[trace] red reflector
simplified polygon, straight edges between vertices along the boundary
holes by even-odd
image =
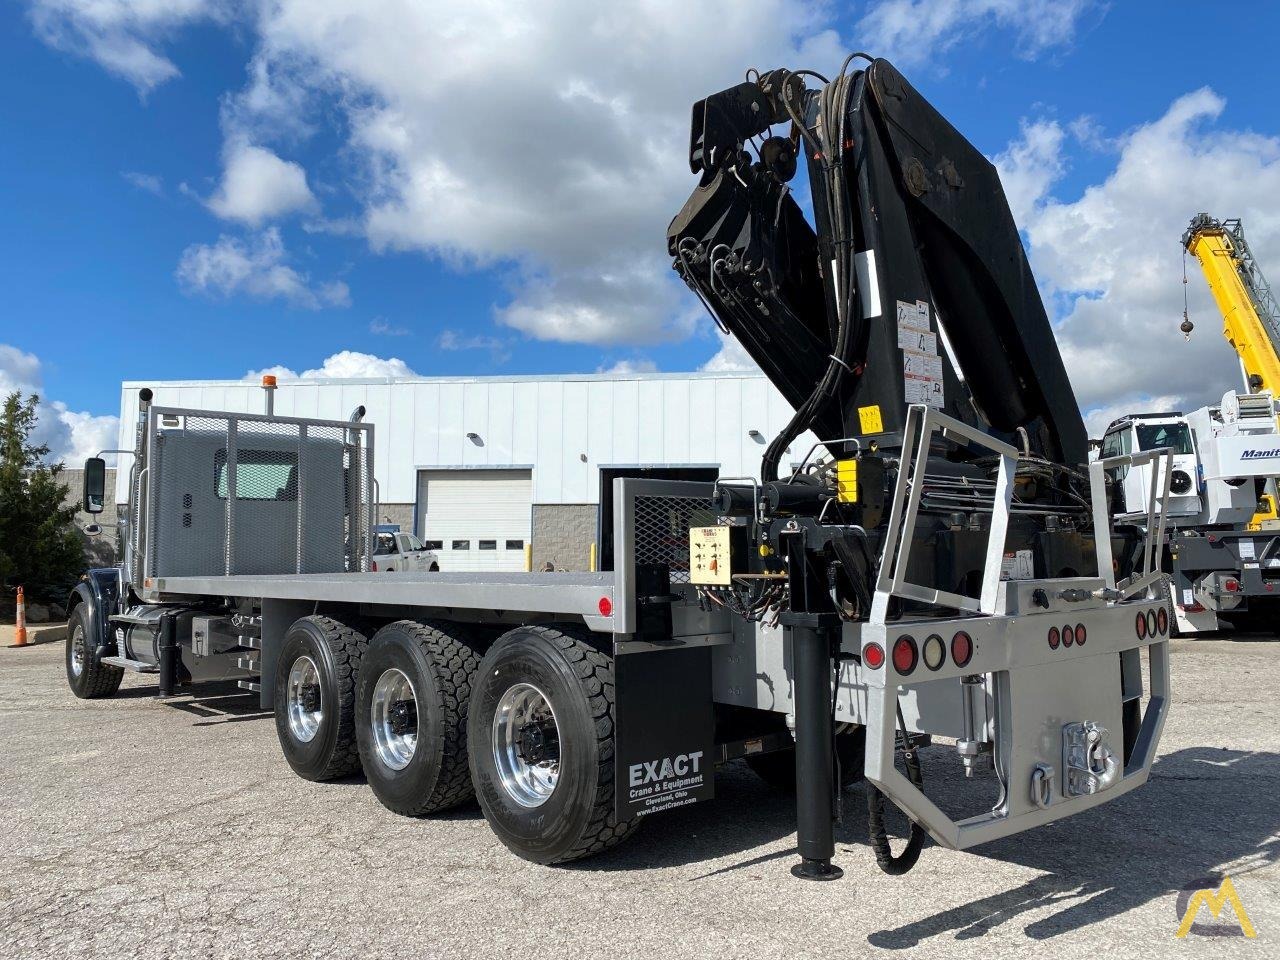
[[[1073,645],[1075,641],[1075,636],[1073,626],[1067,625],[1062,628],[1062,642],[1065,648]]]
[[[1075,628],[1075,641],[1078,646],[1082,646],[1086,643],[1087,635],[1085,626],[1082,624],[1077,624]]]
[[[968,665],[973,653],[973,644],[971,638],[966,632],[960,631],[953,636],[951,643],[951,652],[953,663],[962,668]]]
[[[1059,628],[1055,626],[1049,629],[1048,634],[1048,644],[1051,649],[1058,649],[1061,638]]]
[[[911,673],[917,664],[918,652],[916,644],[913,638],[909,636],[901,636],[895,642],[893,649],[893,658],[894,666],[897,672],[904,675]]]
[[[603,616],[611,616],[613,611],[613,606],[610,598],[602,596],[598,602],[598,607],[599,613]]]
[[[1229,592],[1238,592],[1240,588],[1239,582],[1234,580],[1229,579],[1224,582],[1224,589]]]
[[[872,669],[878,669],[883,666],[885,659],[885,654],[883,649],[878,643],[869,643],[864,647],[863,654],[863,661],[864,665]]]
[[[1162,635],[1166,633],[1169,625],[1168,620],[1168,613],[1163,607],[1157,611],[1157,626],[1160,634]]]
[[[1136,633],[1139,639],[1145,639],[1146,635],[1146,626],[1147,628],[1145,613],[1139,612],[1136,617],[1135,625]]]

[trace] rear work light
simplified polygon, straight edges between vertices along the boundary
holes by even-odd
[[[1062,642],[1064,647],[1071,647],[1075,641],[1075,637],[1074,628],[1069,624],[1062,627]]]
[[[893,647],[893,662],[895,669],[899,674],[906,675],[911,673],[916,667],[918,660],[918,651],[916,643],[912,637],[905,635],[896,640]]]
[[[1049,629],[1047,639],[1050,648],[1056,650],[1060,646],[1061,638],[1060,632],[1058,626],[1054,626]]]
[[[1146,614],[1146,632],[1149,637],[1153,637],[1157,635],[1157,618],[1154,610],[1149,610]]]
[[[1160,608],[1157,612],[1157,627],[1160,634],[1163,635],[1167,632],[1169,624],[1168,619],[1168,613],[1166,609]]]
[[[1225,590],[1232,593],[1239,592],[1240,588],[1240,585],[1238,581],[1233,579],[1226,579],[1223,584]]]
[[[1078,646],[1083,646],[1086,642],[1087,636],[1086,627],[1082,624],[1077,624],[1075,628],[1075,641]]]
[[[1143,612],[1139,612],[1136,616],[1135,625],[1136,634],[1140,640],[1145,639],[1147,632],[1146,616]]]
[[[940,635],[932,634],[924,641],[922,652],[922,658],[927,668],[932,671],[939,670],[945,661],[946,655],[945,644]]]
[[[883,666],[885,659],[885,654],[883,648],[878,644],[873,642],[866,645],[863,650],[863,661],[864,665],[872,669],[878,669]]]
[[[973,643],[971,638],[965,631],[959,631],[953,637],[951,643],[951,653],[952,659],[956,666],[962,668],[968,665],[973,653]]]

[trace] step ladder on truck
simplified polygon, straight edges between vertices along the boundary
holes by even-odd
[[[630,836],[647,816],[714,798],[716,766],[737,759],[796,796],[798,877],[836,879],[834,827],[846,786],[865,778],[876,861],[891,874],[911,868],[926,837],[961,850],[1115,800],[1147,780],[1169,706],[1168,617],[1156,548],[1167,489],[1149,488],[1148,536],[1112,523],[1106,469],[1147,465],[1168,453],[1134,453],[1086,466],[1086,434],[993,167],[883,59],[850,69],[852,57],[834,81],[810,88],[803,73],[771,70],[694,105],[689,165],[701,180],[667,234],[674,268],[794,405],[796,418],[766,450],[759,477],[702,483],[623,479],[614,482],[612,570],[582,574],[409,572],[389,578],[370,571],[371,532],[377,512],[372,423],[166,408],[140,397],[124,566],[95,572],[74,593],[66,674],[80,697],[110,696],[125,669],[155,669],[162,697],[208,677],[241,677],[274,714],[282,751],[295,772],[317,782],[362,769],[380,802],[398,813],[425,817],[476,797],[493,832],[519,857],[554,865],[602,852]],[[930,766],[954,763],[986,788],[963,815],[929,794]],[[803,142],[819,229],[813,231],[789,192]],[[907,844],[894,850],[884,825],[885,799],[911,820]],[[782,472],[781,459],[805,429],[821,443]],[[939,347],[942,314],[956,359]]]

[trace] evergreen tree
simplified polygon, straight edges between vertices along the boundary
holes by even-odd
[[[69,488],[58,479],[64,466],[45,462],[50,448],[32,442],[32,434],[36,426],[38,397],[32,394],[24,400],[17,391],[7,396],[0,411],[0,585],[0,604],[7,610],[14,608],[14,589],[21,584],[30,600],[62,602],[84,567],[82,542],[73,522],[77,509],[64,503]]]

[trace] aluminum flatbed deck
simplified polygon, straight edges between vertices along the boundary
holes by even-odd
[[[590,628],[600,631],[613,630],[615,576],[612,572],[584,573],[465,572],[437,573],[407,571],[390,573],[355,573],[163,577],[152,580],[152,592],[158,600],[179,597],[240,597],[262,599],[320,601],[457,610],[529,612],[582,616]]]

